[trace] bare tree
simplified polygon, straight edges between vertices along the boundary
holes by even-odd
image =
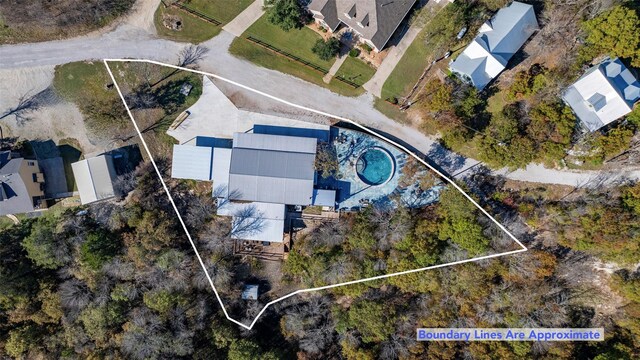
[[[19,98],[17,105],[4,111],[0,116],[0,120],[9,116],[14,116],[18,124],[21,125],[30,120],[29,114],[30,114],[38,110],[42,107],[55,103],[58,99],[53,89],[49,87],[33,95],[28,92]]]
[[[65,282],[60,285],[59,293],[61,302],[63,307],[72,310],[80,310],[87,306],[90,302],[92,297],[91,292],[84,282],[74,278]]]
[[[201,45],[192,45],[194,44],[188,46],[182,50],[179,56],[178,66],[183,67],[187,67],[192,66],[197,69],[197,64],[202,60],[209,51],[209,49]]]
[[[233,215],[232,226],[231,225],[230,237],[236,238],[240,238],[257,234],[264,228],[265,224],[264,214],[257,210],[256,205],[251,205],[249,206],[245,206],[236,211]]]

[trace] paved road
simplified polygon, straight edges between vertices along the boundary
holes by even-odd
[[[228,46],[235,37],[231,34],[223,31],[216,37],[204,43],[211,50],[201,64],[202,70],[214,73],[297,104],[349,118],[399,139],[426,155],[442,168],[453,174],[467,175],[462,171],[477,164],[476,160],[465,158],[441,148],[435,141],[412,128],[397,123],[374,109],[372,105],[373,97],[369,93],[356,98],[340,96],[326,89],[303,81],[295,77],[259,67],[249,62],[234,57],[227,52]],[[175,63],[178,54],[185,44],[159,39],[149,32],[148,26],[140,27],[127,22],[104,34],[99,33],[72,39],[40,43],[5,46],[0,47],[0,69],[8,69],[62,64],[75,61],[108,58],[143,58],[166,62]],[[598,173],[586,172],[581,173],[546,169],[540,166],[530,166],[525,170],[509,173],[502,171],[510,178],[535,182],[574,185],[583,184],[596,177]],[[634,178],[640,178],[640,171],[627,174]]]

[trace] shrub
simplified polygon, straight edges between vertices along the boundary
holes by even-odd
[[[325,42],[323,39],[319,39],[315,44],[311,50],[321,59],[327,61],[334,57],[338,54],[340,46],[339,41],[335,38],[331,38]]]
[[[352,57],[356,57],[360,54],[360,50],[356,48],[354,48],[349,51],[349,56]]]

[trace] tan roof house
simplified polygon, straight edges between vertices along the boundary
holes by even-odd
[[[12,154],[8,151],[0,152],[0,215],[15,214],[31,212],[38,210],[45,209],[47,204],[44,201],[44,176],[36,160],[30,160],[18,157],[12,158]]]
[[[417,0],[312,0],[307,9],[312,13],[317,23],[334,33],[342,23],[360,36],[360,41],[369,45],[376,51],[382,50]]]

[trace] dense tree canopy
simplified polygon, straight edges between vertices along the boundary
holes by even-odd
[[[640,67],[640,18],[636,9],[625,5],[619,5],[614,7],[610,10],[591,20],[587,21],[584,25],[587,32],[586,43],[592,48],[601,53],[615,57],[628,58],[633,66]]]

